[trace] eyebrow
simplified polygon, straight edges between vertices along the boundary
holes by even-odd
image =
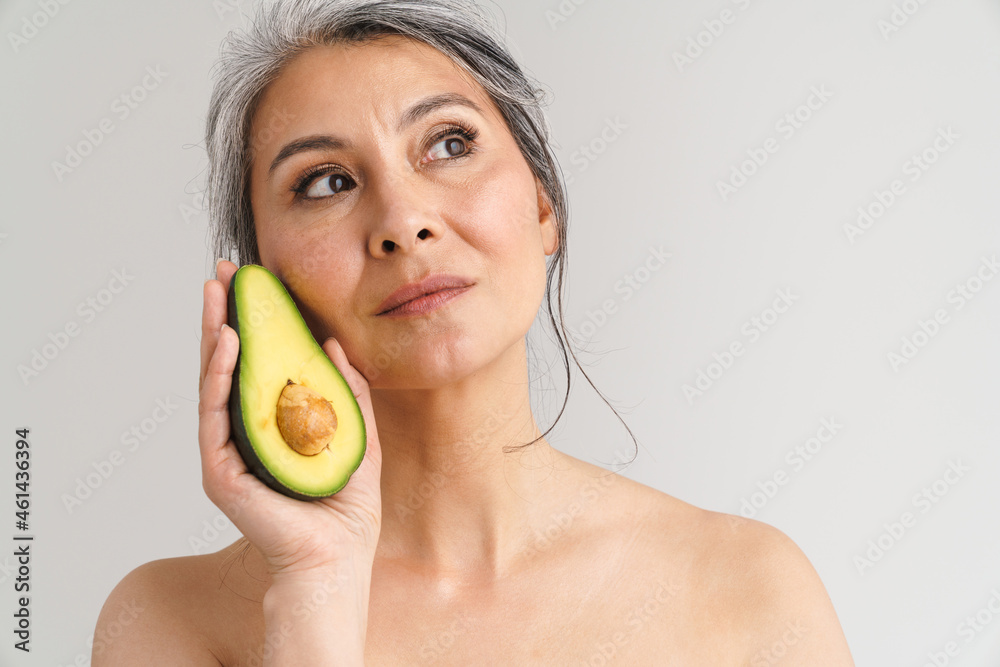
[[[434,111],[443,107],[455,105],[467,107],[485,116],[481,108],[473,101],[462,95],[455,93],[441,93],[423,99],[410,106],[401,116],[396,129],[397,133],[401,132],[421,118]],[[331,135],[310,135],[295,140],[285,145],[278,153],[270,165],[267,180],[271,178],[273,173],[282,162],[301,152],[324,150],[337,150],[347,147],[350,143]]]

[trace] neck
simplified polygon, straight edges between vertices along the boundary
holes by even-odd
[[[553,467],[562,457],[543,438],[518,452],[504,453],[504,447],[526,444],[541,436],[530,407],[525,349],[523,340],[494,363],[454,385],[432,389],[410,390],[372,390],[372,399],[383,456],[381,483],[383,516],[378,555],[392,559],[402,559],[432,574],[491,578],[503,575],[534,537],[533,529],[554,489]]]

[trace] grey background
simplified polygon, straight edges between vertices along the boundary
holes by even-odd
[[[572,180],[568,322],[584,339],[589,373],[623,413],[642,446],[625,475],[702,507],[735,514],[776,473],[788,476],[754,516],[787,532],[811,558],[833,599],[858,665],[922,665],[953,640],[959,652],[947,664],[984,665],[1000,661],[1000,620],[986,605],[1000,590],[998,403],[1000,279],[988,282],[959,310],[952,291],[999,251],[997,190],[1000,95],[1000,6],[988,0],[797,2],[791,0],[626,2],[502,0],[494,4],[516,56],[553,94],[549,114],[563,167]],[[152,559],[215,551],[238,536],[202,493],[196,433],[201,286],[214,264],[199,196],[206,163],[202,140],[213,63],[224,33],[241,25],[250,0],[151,3],[75,0],[38,19],[46,0],[0,4],[0,82],[3,320],[0,543],[12,544],[14,428],[32,428],[32,654],[12,649],[13,547],[0,547],[0,662],[4,665],[86,665],[96,616],[110,589],[132,568]],[[579,376],[553,445],[580,458],[610,464],[633,445],[614,416]],[[558,360],[542,331],[532,335],[539,376],[536,396],[541,422],[547,426],[560,397]],[[843,228],[898,177],[906,190],[868,230],[850,242]],[[771,136],[780,148],[725,202],[716,185]],[[949,319],[909,362],[894,369],[886,357],[940,308]],[[703,395],[690,402],[681,391],[737,340],[746,349]],[[115,129],[60,181],[52,166],[107,117]],[[754,343],[740,329],[769,306],[780,288],[797,296],[792,306]],[[903,166],[949,126],[958,139],[913,183]],[[734,20],[692,62],[679,69],[674,58],[725,9]],[[804,103],[815,85],[833,95],[788,139],[774,124]],[[815,435],[825,417],[844,426],[798,471],[785,455]],[[23,380],[19,371],[70,323],[80,328],[39,374]],[[908,510],[916,520],[870,568],[855,562]],[[147,66],[167,74],[124,119],[114,101],[140,84]],[[916,505],[914,496],[941,479],[953,461],[969,468],[933,505]],[[110,458],[117,449],[120,463],[78,504],[65,504]],[[642,273],[651,245],[672,253],[662,269]],[[885,36],[878,23],[907,8],[916,10],[898,30]],[[645,280],[627,301],[614,285],[628,274]],[[987,624],[970,638],[959,625],[982,610]],[[121,438],[130,428],[146,426],[149,435],[131,450]],[[158,399],[177,407],[163,423],[151,422]],[[102,292],[123,269],[132,278],[120,293]],[[25,44],[10,43],[32,21],[43,24]],[[89,298],[106,300],[100,313],[79,306]]]

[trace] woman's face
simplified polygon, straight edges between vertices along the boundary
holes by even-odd
[[[316,338],[336,337],[353,363],[376,388],[427,388],[455,382],[516,349],[533,321],[545,292],[545,257],[557,249],[556,224],[548,202],[494,104],[475,81],[434,48],[404,37],[388,36],[362,44],[315,47],[297,56],[264,92],[251,129],[252,161],[250,191],[261,262],[287,284]],[[446,289],[385,313],[386,299],[405,286],[444,274]]]

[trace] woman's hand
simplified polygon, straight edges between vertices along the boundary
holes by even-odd
[[[222,259],[217,266],[217,279],[205,282],[202,330],[199,416],[199,436],[204,488],[208,496],[261,553],[274,581],[307,581],[336,571],[338,562],[345,561],[361,567],[372,562],[381,527],[381,496],[380,492],[381,452],[373,415],[368,381],[349,363],[341,345],[329,338],[322,347],[347,381],[361,408],[367,430],[367,448],[362,462],[345,487],[332,497],[311,501],[292,499],[269,488],[250,473],[230,437],[230,420],[228,404],[239,343],[238,337],[232,328],[223,326],[227,317],[227,290],[237,266]]]

